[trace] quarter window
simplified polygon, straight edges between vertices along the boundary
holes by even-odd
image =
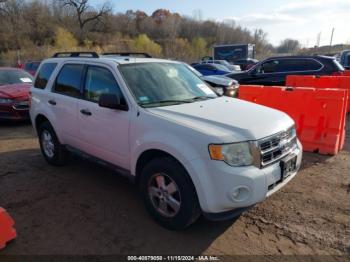
[[[64,65],[57,77],[54,89],[55,92],[69,96],[75,97],[79,97],[80,95],[80,86],[83,69],[83,65],[77,64],[67,64],[65,65]]]
[[[46,63],[44,64],[43,64],[39,71],[34,84],[34,87],[40,89],[45,89],[48,82],[53,72],[57,65],[57,63]]]
[[[104,94],[113,94],[118,96],[122,104],[126,104],[120,89],[117,83],[113,74],[107,69],[102,67],[94,66],[89,66],[87,70],[86,77],[84,92],[84,98],[94,102],[98,102],[101,95]]]

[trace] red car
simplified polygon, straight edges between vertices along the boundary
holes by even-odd
[[[0,68],[0,120],[24,120],[29,119],[29,90],[32,84],[33,80],[32,76],[28,73],[21,69],[13,68]]]

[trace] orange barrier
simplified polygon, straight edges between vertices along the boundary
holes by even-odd
[[[338,89],[295,88],[279,87],[249,86],[240,86],[239,94],[239,98],[245,100],[280,110],[288,114],[296,122],[297,133],[305,151],[314,152],[318,152],[322,154],[328,154],[335,155],[342,149],[345,139],[345,130],[347,102],[344,98],[348,95],[346,90]]]
[[[287,76],[286,82],[286,86],[299,87],[306,87],[323,88],[340,89],[344,89],[348,90],[348,94],[350,95],[350,77],[346,76],[324,76],[318,77],[314,76],[310,76],[290,75],[292,76]],[[347,112],[350,112],[350,96],[348,96],[348,105]]]
[[[6,211],[6,210],[0,207],[0,250],[4,248],[5,248],[7,242],[8,242],[16,238],[17,235],[15,229],[13,228],[14,222],[14,221],[9,215]]]

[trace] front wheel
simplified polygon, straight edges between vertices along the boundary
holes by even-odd
[[[61,145],[53,128],[49,122],[44,122],[39,126],[38,130],[39,140],[41,151],[45,159],[49,164],[57,166],[61,166],[61,165],[65,164],[68,157],[68,153],[65,148]]]
[[[162,157],[164,158],[155,159],[150,162],[143,168],[140,181],[140,185],[141,193],[148,211],[153,218],[161,225],[169,229],[176,230],[184,229],[185,228],[196,221],[201,214],[195,188],[188,174],[181,164],[171,157]]]

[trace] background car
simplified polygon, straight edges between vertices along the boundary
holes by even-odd
[[[221,96],[223,95],[231,97],[237,97],[238,93],[239,85],[237,81],[222,75],[205,76],[203,75],[191,66],[190,66],[186,64],[191,70],[203,80],[210,85],[215,92],[219,95]]]
[[[231,71],[241,71],[241,67],[238,65],[232,64],[228,62],[225,60],[204,60],[206,61],[202,61],[201,64],[218,64],[222,65],[226,67]]]
[[[259,62],[259,60],[255,59],[247,58],[249,59],[243,59],[237,60],[235,61],[235,65],[239,65],[242,71],[248,70],[249,69]]]
[[[29,119],[29,90],[32,84],[33,79],[31,75],[23,70],[15,68],[0,68],[0,120],[24,120]]]
[[[335,58],[323,56],[287,56],[285,57],[275,57],[269,58],[257,64],[247,71],[239,73],[233,73],[226,75],[229,77],[236,80],[241,84],[265,85],[268,86],[284,86],[288,75],[315,75],[319,76],[324,75],[341,75],[344,69],[335,59]]]
[[[203,75],[205,76],[212,75],[225,75],[230,73],[233,71],[231,71],[226,67],[222,65],[216,64],[198,64],[192,66]]]
[[[24,70],[31,74],[33,76],[35,76],[37,70],[41,62],[42,61],[30,61],[26,62],[24,66]]]
[[[338,60],[343,67],[347,70],[350,70],[350,50],[345,50],[339,54],[338,57],[339,60]]]

